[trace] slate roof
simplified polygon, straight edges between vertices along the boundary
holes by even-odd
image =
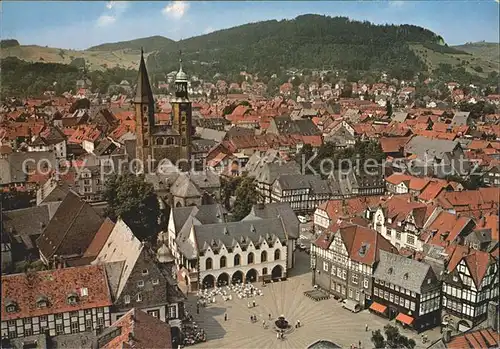
[[[226,135],[226,131],[220,131],[209,128],[196,127],[196,132],[202,140],[203,139],[208,140],[212,140],[218,142],[222,142]]]
[[[249,157],[248,161],[245,166],[244,170],[251,176],[256,176],[265,163],[272,163],[280,160],[280,155],[278,150],[270,148],[266,152],[257,150]]]
[[[290,239],[298,239],[300,235],[300,223],[295,213],[291,207],[288,203],[269,203],[264,205],[259,204],[253,205],[253,206],[250,212],[243,220],[248,221],[259,219],[282,218],[284,225],[285,225],[287,234]]]
[[[292,190],[309,188],[315,194],[327,194],[331,193],[331,189],[327,180],[323,180],[320,176],[312,175],[293,174],[287,175],[281,175],[277,180],[282,190]]]
[[[238,243],[241,247],[245,247],[252,243],[256,246],[260,246],[265,240],[267,244],[272,245],[279,239],[282,244],[286,243],[287,238],[281,217],[268,219],[254,220],[215,224],[202,225],[193,227],[196,242],[196,246],[199,252],[204,252],[209,247],[213,250],[218,251],[223,245],[227,248],[234,248]],[[184,239],[180,241],[182,244],[181,249],[188,241]]]
[[[38,247],[41,253],[48,259],[56,254],[60,256],[81,255],[86,251],[103,221],[96,211],[87,203],[83,201],[74,193],[71,190],[67,195],[41,235],[37,240]]]
[[[393,121],[399,122],[401,123],[405,122],[408,117],[408,113],[406,112],[394,112],[392,116]]]
[[[83,266],[85,267],[67,268],[2,276],[2,304],[7,300],[16,303],[18,311],[9,314],[4,305],[1,310],[2,320],[6,320],[45,315],[113,305],[107,282],[104,266]],[[78,302],[74,305],[70,305],[67,300],[68,296],[76,292]],[[41,297],[45,297],[48,303],[46,307],[37,307],[37,300]],[[78,291],[82,288],[87,288],[87,296],[83,295]]]
[[[429,157],[435,157],[440,159],[444,158],[446,153],[450,153],[457,147],[459,143],[455,141],[443,140],[431,138],[420,136],[414,136],[405,146],[405,152],[408,153],[414,154],[423,159],[426,151]]]
[[[219,204],[213,204],[211,205],[205,205],[185,207],[172,208],[172,214],[174,223],[174,227],[177,233],[180,231],[190,216],[194,217],[201,224],[211,224],[223,222],[225,214],[227,214],[227,210],[223,206]]]
[[[93,152],[96,156],[100,156],[107,155],[111,154],[117,147],[117,145],[110,140],[106,138],[99,142],[99,144],[95,148]]]
[[[282,135],[288,135],[299,134],[303,136],[321,135],[320,131],[311,119],[302,119],[294,120],[289,116],[284,115],[282,116],[278,116],[273,119],[279,134]]]
[[[201,192],[194,184],[190,179],[188,175],[182,172],[178,177],[174,183],[171,188],[171,193],[175,196],[184,198],[193,197],[197,197],[201,196]]]
[[[385,251],[379,251],[379,262],[377,266],[373,277],[407,289],[418,294],[424,293],[429,287],[425,281],[428,274],[433,273],[432,269],[428,264],[412,259]]]
[[[454,114],[453,118],[451,122],[451,125],[467,125],[469,119],[470,113],[470,112],[455,111]]]
[[[180,173],[171,188],[172,195],[185,198],[190,197],[200,197],[205,190],[220,188],[220,178],[214,171],[208,170],[206,171],[194,171],[187,173]]]
[[[3,227],[5,232],[11,234],[11,237],[19,243],[23,243],[28,250],[36,247],[35,236],[41,235],[60,203],[53,203],[55,204],[38,206],[21,209],[2,212],[3,220]]]
[[[193,153],[202,152],[208,152],[214,147],[218,144],[218,142],[213,140],[205,139],[195,139],[197,140],[192,140],[192,151]]]
[[[32,163],[25,163],[30,168],[38,163],[42,160],[48,160],[52,169],[55,169],[56,162],[55,153],[48,151],[43,151],[41,152],[13,152],[8,154],[6,158],[0,158],[0,185],[4,185],[12,183],[21,183],[27,181],[27,173],[23,172],[23,165],[26,159]]]
[[[265,163],[254,171],[254,175],[257,181],[263,183],[270,185],[274,183],[277,178],[283,175],[298,175],[301,173],[299,164],[294,161],[292,161],[285,163],[276,162],[270,163]]]
[[[66,140],[66,136],[59,128],[55,126],[47,125],[45,129],[44,129],[40,132],[40,136],[43,140],[45,142],[43,143],[48,145],[53,144],[57,144],[62,142]]]

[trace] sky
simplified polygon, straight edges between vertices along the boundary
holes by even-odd
[[[311,13],[333,16],[344,16],[357,20],[365,20],[375,23],[412,24],[421,26],[431,30],[442,36],[449,45],[480,41],[499,42],[499,0],[487,0],[471,1],[467,0],[387,1],[365,0],[361,1],[277,1],[165,1],[110,1],[106,2],[96,1],[0,1],[0,37],[17,39],[22,45],[37,45],[73,49],[83,49],[106,42],[114,42],[156,35],[161,35],[174,40],[184,39],[247,23],[273,19],[291,19],[299,15]]]

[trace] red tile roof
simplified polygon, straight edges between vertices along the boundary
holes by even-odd
[[[84,126],[79,126],[73,134],[69,137],[68,142],[68,143],[81,144],[84,140],[90,141],[92,142],[97,140],[101,134],[96,125],[82,125]]]
[[[476,229],[491,229],[491,235],[492,239],[498,241],[500,240],[499,229],[499,218],[498,214],[493,214],[489,215],[486,215],[482,217],[478,220],[476,225]]]
[[[430,244],[437,245],[445,247],[456,240],[458,236],[464,229],[468,225],[471,220],[469,217],[460,217],[454,214],[450,213],[446,211],[442,211],[430,225],[427,229],[431,232],[435,232],[429,242]]]
[[[379,139],[381,145],[383,153],[390,153],[397,152],[401,151],[404,146],[408,141],[411,137],[383,137]]]
[[[119,335],[99,348],[106,349],[121,349],[127,347],[137,349],[172,349],[172,345],[171,330],[169,324],[162,321],[140,310],[133,308],[111,325],[111,327],[122,329]]]
[[[453,349],[479,349],[494,348],[498,348],[500,344],[500,340],[498,334],[491,327],[486,329],[480,329],[472,331],[467,332],[453,337],[449,343],[445,343],[446,348]]]
[[[18,311],[9,314],[4,305],[1,310],[2,320],[7,320],[37,316],[108,306],[112,306],[112,301],[104,266],[85,266],[81,267],[59,269],[47,271],[32,272],[2,276],[2,301],[5,305],[5,299],[16,303]],[[77,303],[73,305],[68,304],[68,294],[77,293]],[[37,307],[37,300],[41,297],[46,297],[48,303],[47,307]],[[87,296],[83,295],[79,290],[87,288]]]
[[[106,242],[114,227],[115,223],[108,218],[106,218],[97,232],[89,246],[82,257],[97,257],[97,256]]]
[[[489,253],[472,249],[468,247],[459,245],[452,245],[448,251],[449,257],[449,261],[447,267],[448,271],[452,272],[458,265],[462,259],[464,260],[469,270],[476,287],[479,288],[486,273],[492,257]]]
[[[352,260],[363,264],[372,265],[379,260],[379,251],[382,250],[389,252],[397,253],[397,249],[387,240],[384,237],[373,230],[362,226],[354,225],[347,223],[333,224],[329,229],[329,231],[324,233],[316,240],[315,245],[323,249],[328,249],[333,239],[333,234],[339,232],[346,248],[349,256]]]

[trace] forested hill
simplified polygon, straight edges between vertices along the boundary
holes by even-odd
[[[148,66],[157,71],[169,71],[175,69],[179,50],[183,51],[183,61],[192,62],[191,72],[198,74],[232,73],[244,70],[252,72],[273,73],[282,68],[301,68],[363,70],[387,70],[396,69],[414,72],[425,69],[425,65],[409,47],[409,43],[420,43],[443,44],[443,39],[438,35],[426,29],[411,25],[375,25],[368,22],[353,21],[343,17],[331,17],[319,15],[302,15],[292,20],[268,21],[248,24],[180,41],[163,49],[149,57]]]
[[[150,52],[161,49],[166,48],[171,44],[175,43],[175,41],[162,36],[151,36],[153,37],[140,38],[132,40],[112,43],[107,43],[91,47],[86,50],[93,51],[112,51],[128,49],[133,50],[140,50],[142,47],[145,52]]]

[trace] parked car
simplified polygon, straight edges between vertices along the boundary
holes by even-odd
[[[361,311],[361,306],[356,302],[352,300],[348,299],[344,299],[342,302],[342,307],[349,310],[354,313]]]
[[[305,216],[298,215],[297,217],[300,223],[304,224],[307,223],[307,220]]]

